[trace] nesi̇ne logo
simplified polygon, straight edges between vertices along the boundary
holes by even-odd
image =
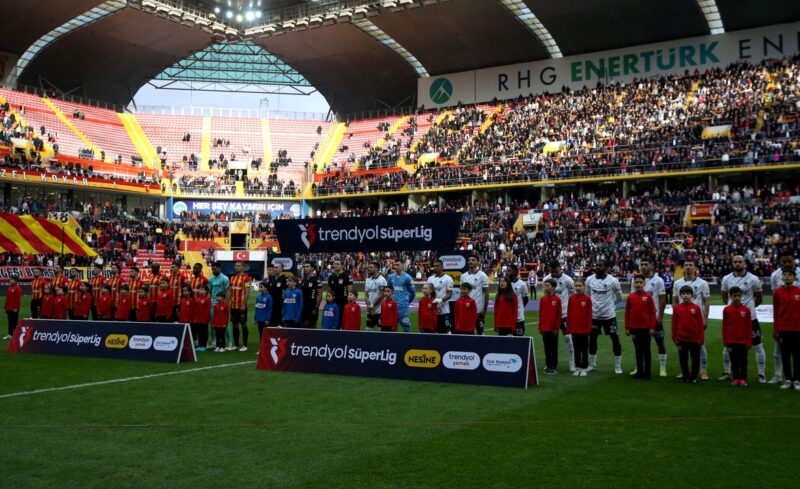
[[[405,364],[410,367],[431,368],[437,367],[441,361],[441,356],[436,350],[425,350],[413,349],[407,351],[404,357]]]
[[[108,348],[120,349],[125,348],[128,344],[128,336],[123,334],[111,334],[106,337],[105,342],[105,346]]]
[[[429,94],[432,101],[437,104],[444,104],[449,100],[453,92],[453,87],[451,82],[446,78],[439,78],[434,80],[429,89]]]

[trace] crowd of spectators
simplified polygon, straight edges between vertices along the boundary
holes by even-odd
[[[433,126],[406,159],[417,167],[407,180],[408,189],[521,182],[610,175],[641,174],[658,172],[773,163],[800,159],[800,58],[766,61],[754,66],[743,63],[709,71],[598,86],[575,91],[564,88],[560,93],[536,95],[507,102],[484,132],[478,131],[488,111],[477,107],[458,107],[452,116]],[[342,173],[326,177],[321,195],[384,190],[402,178],[392,174],[357,177]],[[420,155],[437,154],[435,161],[419,163]]]

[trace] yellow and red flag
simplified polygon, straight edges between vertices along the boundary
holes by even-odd
[[[85,256],[96,256],[96,252],[87,245],[74,231],[59,221],[27,215],[19,215],[0,213],[0,252],[9,252],[29,254],[61,253]]]

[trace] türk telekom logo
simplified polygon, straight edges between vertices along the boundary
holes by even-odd
[[[301,235],[301,241],[303,242],[307,249],[311,248],[317,239],[316,228],[317,224],[307,224],[309,225],[300,224],[299,227],[302,232]]]

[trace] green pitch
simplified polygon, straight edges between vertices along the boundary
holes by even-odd
[[[562,342],[558,377],[542,377],[542,385],[527,390],[256,371],[253,339],[250,352],[200,353],[197,364],[172,365],[37,355],[12,355],[0,352],[0,422],[3,487],[172,487],[298,487],[341,488],[600,487],[797,487],[797,444],[800,437],[800,394],[756,383],[754,354],[750,353],[751,388],[734,389],[716,379],[721,373],[720,323],[712,320],[707,335],[712,381],[686,386],[673,377],[678,373],[676,350],[670,345],[669,378],[644,382],[631,380],[627,374],[634,367],[632,342],[623,337],[624,375],[614,375],[609,339],[600,337],[599,369],[583,379],[569,376]],[[144,378],[11,397],[7,394],[133,377]],[[767,338],[768,375],[772,375],[772,340]],[[533,335],[541,370],[543,355],[538,335]]]

